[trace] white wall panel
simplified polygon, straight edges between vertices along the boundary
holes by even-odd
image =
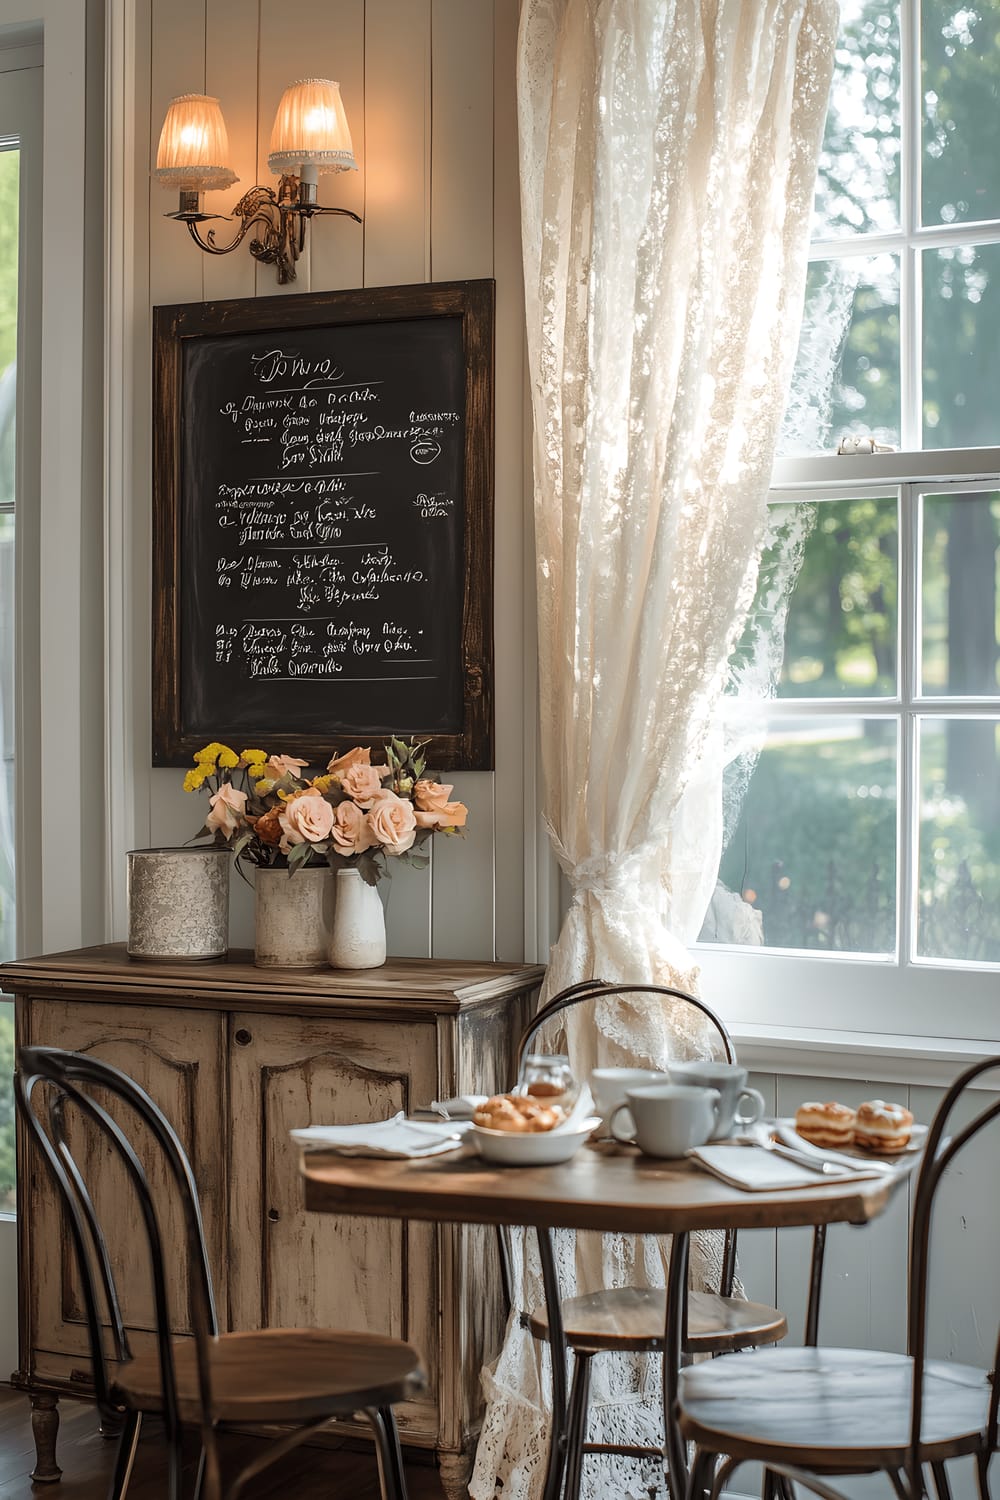
[[[315,0],[259,0],[260,29],[259,38],[257,153],[257,182],[277,186],[277,180],[269,172],[267,160],[271,130],[280,98],[288,84],[306,76],[323,76],[321,70],[313,68],[314,56],[311,40],[313,22],[320,13],[332,8]],[[311,238],[307,235],[304,252],[297,264],[297,279],[279,286],[274,267],[262,264],[256,266],[257,295],[291,295],[312,290],[311,271]],[[253,7],[245,7],[246,23],[253,17]]]
[[[365,136],[366,158],[364,252],[364,281],[367,286],[419,283],[430,278],[430,137],[431,133],[430,0],[367,0],[365,32]]]
[[[258,41],[255,29],[241,24],[247,14],[245,0],[206,0],[205,51],[205,92],[219,98],[228,131],[231,165],[240,180],[229,189],[205,194],[205,211],[228,216],[237,202],[255,182],[271,180],[257,178],[257,95]],[[255,264],[244,243],[240,248],[224,256],[202,255],[205,300],[254,296],[255,289]],[[236,234],[236,226],[223,222],[202,225],[203,236],[214,228],[219,244],[229,244]]]
[[[361,172],[320,178],[320,200],[364,214],[363,228],[338,217],[314,221],[292,293],[346,286],[417,283],[498,275],[497,423],[497,772],[457,776],[456,792],[471,808],[466,839],[437,841],[430,870],[398,868],[386,894],[389,951],[415,955],[519,958],[523,952],[524,349],[522,332],[514,80],[518,0],[343,0],[335,6],[311,0],[149,0],[151,51],[149,70],[151,157],[167,102],[173,94],[204,89],[222,100],[239,185],[206,201],[223,214],[253,182],[273,183],[266,161],[271,126],[282,88],[307,72],[340,80]],[[184,227],[160,217],[172,200],[151,184],[149,244],[150,304],[278,293],[274,269],[255,266],[245,244],[228,257],[207,257],[190,245]],[[204,810],[180,791],[180,771],[151,771],[147,815],[151,843],[182,841],[194,831]],[[232,943],[252,942],[251,902],[234,879]],[[137,420],[137,468],[149,470],[149,432]],[[135,711],[144,720],[138,743],[146,745],[147,696]],[[137,825],[144,826],[147,808],[138,808]]]
[[[319,176],[319,203],[344,208],[365,216],[365,0],[338,0],[338,4],[315,8],[308,40],[310,74],[339,81],[352,136],[352,142],[359,170]],[[319,291],[362,286],[364,278],[364,227],[339,216],[313,218],[308,231],[311,242],[311,290]]]
[[[928,1347],[933,1356],[985,1367],[992,1362],[1000,1316],[1000,1285],[996,1274],[1000,1251],[1000,1201],[996,1189],[1000,1151],[1000,1125],[993,1124],[964,1150],[942,1179],[934,1209],[928,1306]],[[948,1134],[953,1134],[990,1103],[991,1095],[977,1090],[956,1108]],[[910,1107],[919,1120],[930,1121],[942,1098],[941,1090],[919,1087],[912,1089]]]
[[[431,35],[432,54],[431,249],[431,274],[434,281],[492,276],[494,266],[493,223],[493,103],[494,5],[488,0],[433,0]]]
[[[206,0],[151,0],[150,173],[155,166],[158,139],[167,106],[174,95],[205,90],[205,36]],[[177,210],[177,194],[164,189],[150,174],[149,263],[151,305],[204,300],[204,254],[194,248],[184,225],[163,216]]]
[[[494,951],[494,864],[492,775],[484,773],[448,773],[446,780],[454,785],[454,796],[465,803],[470,811],[464,837],[437,837],[433,867],[432,928],[432,953],[434,957],[469,958],[493,957]]]

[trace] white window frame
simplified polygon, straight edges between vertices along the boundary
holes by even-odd
[[[863,1052],[900,1051],[938,1051],[1000,1042],[1000,967],[909,957],[916,896],[915,888],[898,902],[898,951],[887,957],[782,952],[698,944],[703,993],[715,999],[738,1034],[802,1042],[807,1054],[810,1038],[840,1039],[840,1045]],[[921,138],[919,0],[900,0],[901,130],[899,230],[893,233],[840,235],[811,243],[810,260],[888,253],[899,255],[900,319],[901,451],[883,454],[784,458],[774,465],[771,498],[858,497],[915,485],[927,493],[1000,487],[1000,448],[920,450],[922,414],[921,341],[921,253],[946,246],[1000,244],[1000,220],[922,226],[920,222]],[[905,849],[916,836],[914,718],[947,706],[948,713],[1000,717],[1000,698],[935,698],[907,692],[917,654],[914,590],[919,577],[919,544],[913,506],[902,505],[900,519],[898,695],[890,698],[776,701],[775,714],[819,716],[850,712],[867,717],[891,716],[900,720],[899,813],[897,839],[897,898],[906,891]]]
[[[916,898],[915,883],[908,889],[906,861],[916,838],[914,721],[919,716],[986,716],[1000,719],[1000,695],[980,698],[924,695],[915,690],[918,620],[913,591],[919,568],[919,537],[913,521],[916,505],[903,503],[899,520],[898,690],[894,696],[827,699],[775,699],[773,714],[780,717],[853,715],[897,719],[900,724],[900,811],[897,836],[898,952],[884,957],[830,953],[810,954],[704,944],[697,947],[707,995],[717,998],[731,1024],[787,1033],[792,1029],[822,1027],[842,1033],[1000,1041],[1000,967],[909,957]],[[1000,489],[1000,448],[782,460],[776,466],[771,499],[857,497],[890,494],[901,485],[925,493]]]

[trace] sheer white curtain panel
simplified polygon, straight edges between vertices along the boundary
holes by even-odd
[[[722,836],[720,699],[729,657],[752,600],[766,519],[766,491],[798,337],[816,166],[833,64],[839,6],[826,0],[523,0],[518,55],[520,158],[527,330],[533,408],[541,735],[548,827],[572,891],[572,905],[551,956],[547,993],[585,977],[694,985],[696,978],[687,946],[699,931],[716,880]],[[471,1493],[485,1500],[502,1480],[504,1500],[535,1500],[541,1489],[547,1380],[528,1335],[513,1322],[499,1361],[486,1376],[488,1406]],[[571,1024],[576,1068],[704,1052],[704,1035],[677,1032],[669,1012],[615,1001]],[[600,1357],[594,1368],[592,1435],[614,1441],[656,1440],[656,1362]],[[663,1280],[663,1247],[614,1237],[560,1242],[565,1288]],[[587,1462],[584,1493],[622,1496],[635,1465]],[[523,1305],[541,1297],[529,1241],[519,1295]],[[695,1276],[713,1275],[703,1246]]]

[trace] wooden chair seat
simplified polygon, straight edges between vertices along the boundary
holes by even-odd
[[[628,1287],[602,1290],[562,1301],[565,1342],[575,1351],[651,1352],[663,1349],[666,1308],[666,1289]],[[785,1317],[778,1309],[741,1299],[700,1292],[688,1293],[688,1333],[684,1352],[701,1353],[736,1350],[779,1341],[788,1332]],[[548,1318],[545,1306],[535,1309],[529,1317],[530,1330],[537,1339],[548,1339]]]
[[[682,1433],[704,1451],[764,1462],[785,1463],[818,1472],[843,1473],[903,1468],[910,1448],[913,1361],[906,1355],[868,1350],[788,1347],[717,1359],[681,1371],[680,1404]],[[921,1455],[928,1464],[980,1450],[987,1423],[991,1387],[987,1371],[948,1362],[925,1362]]]
[[[214,1411],[218,1420],[250,1422],[305,1421],[387,1406],[418,1394],[427,1384],[416,1349],[402,1342],[378,1335],[305,1329],[276,1329],[222,1335],[210,1345]],[[139,1356],[120,1368],[114,1385],[127,1406],[143,1412],[162,1412],[163,1400],[158,1356],[155,1351]],[[180,1417],[187,1422],[199,1421],[203,1410],[198,1390],[196,1346],[193,1339],[172,1340]]]

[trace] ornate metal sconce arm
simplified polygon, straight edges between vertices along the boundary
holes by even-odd
[[[334,214],[350,217],[360,224],[362,220],[355,212],[341,208],[329,208],[311,204],[300,205],[295,201],[298,185],[296,178],[282,178],[277,195],[270,187],[254,186],[236,204],[228,221],[241,221],[233,240],[226,244],[217,244],[213,227],[202,237],[198,225],[209,217],[201,213],[183,212],[171,216],[185,221],[191,236],[202,250],[215,255],[225,255],[237,248],[256,225],[261,231],[250,240],[249,251],[259,262],[276,266],[279,284],[286,284],[296,279],[296,262],[304,248],[306,221],[317,214]]]

